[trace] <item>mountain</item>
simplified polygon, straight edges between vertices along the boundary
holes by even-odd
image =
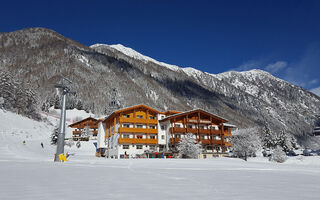
[[[109,105],[115,96],[119,106],[124,107],[140,104],[145,104],[160,110],[178,110],[182,111],[195,108],[202,108],[225,118],[240,128],[255,126],[264,126],[267,122],[274,131],[284,130],[294,136],[302,143],[307,141],[306,133],[310,132],[320,112],[320,98],[304,89],[277,78],[264,71],[254,70],[243,72],[227,72],[219,74],[211,74],[192,68],[184,68],[160,62],[139,53],[132,49],[119,44],[115,45],[98,44],[88,47],[48,29],[40,28],[30,28],[8,33],[0,33],[0,69],[9,72],[24,83],[31,85],[37,92],[39,96],[39,105],[44,109],[48,106],[56,104],[57,95],[54,86],[61,74],[73,81],[72,88],[78,94],[70,97],[69,107],[80,106],[95,113],[111,112],[113,107]],[[112,91],[116,88],[116,94]]]

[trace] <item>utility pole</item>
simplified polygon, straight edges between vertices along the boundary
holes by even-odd
[[[64,147],[65,133],[66,115],[66,108],[67,96],[65,96],[69,93],[73,93],[74,95],[74,92],[71,92],[69,87],[66,85],[71,85],[72,83],[70,80],[62,76],[61,77],[61,84],[55,84],[55,88],[57,88],[61,89],[62,92],[61,97],[61,112],[59,130],[57,144],[57,149],[55,157],[55,162],[60,161],[59,156],[59,155],[64,154]]]

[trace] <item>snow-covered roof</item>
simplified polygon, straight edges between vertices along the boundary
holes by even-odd
[[[223,125],[227,127],[236,128],[236,126],[232,124],[227,123],[223,123]]]

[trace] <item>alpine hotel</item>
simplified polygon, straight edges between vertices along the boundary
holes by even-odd
[[[192,133],[197,142],[201,142],[202,146],[202,152],[198,158],[208,158],[218,156],[227,156],[231,146],[231,129],[236,127],[233,125],[227,124],[227,120],[206,111],[199,109],[184,112],[172,111],[161,112],[145,105],[138,105],[115,111],[110,115],[100,122],[103,126],[105,137],[104,141],[105,145],[103,149],[104,155],[109,158],[124,158],[151,157],[160,154],[169,154],[173,155],[177,154],[177,145],[186,133]],[[74,136],[78,136],[79,129],[75,129]],[[75,126],[70,125],[71,127],[76,128]]]

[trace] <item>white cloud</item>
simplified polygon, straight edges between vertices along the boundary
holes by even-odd
[[[320,65],[320,43],[316,43],[309,45],[306,49],[303,55],[299,58],[298,58],[296,62],[289,63],[289,67],[286,68],[285,73],[281,76],[283,79],[293,83],[300,86],[304,87],[308,89],[316,87],[319,81],[318,77]]]
[[[320,85],[319,87],[311,89],[310,92],[311,92],[319,96],[320,98]]]
[[[260,68],[260,67],[262,63],[260,61],[250,60],[239,66],[236,68],[230,70],[235,71],[248,71],[248,70]]]
[[[274,73],[276,73],[288,66],[287,62],[283,61],[277,61],[277,62],[270,64],[265,67],[265,70],[273,74]]]
[[[310,85],[314,85],[318,83],[320,81],[318,79],[314,79],[310,81],[309,82]]]

